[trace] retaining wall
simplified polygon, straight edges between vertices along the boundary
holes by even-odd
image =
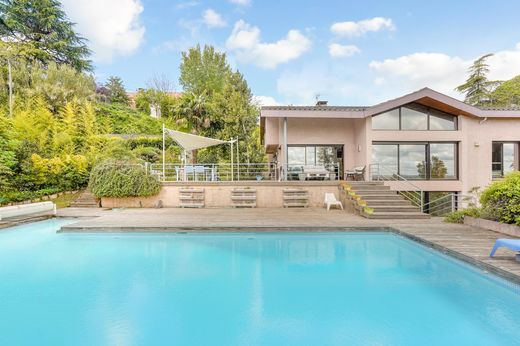
[[[102,207],[111,208],[137,208],[142,207],[149,208],[156,207],[161,203],[163,207],[179,207],[179,189],[188,187],[195,188],[204,188],[205,192],[205,207],[231,207],[231,193],[233,189],[238,187],[243,188],[248,187],[256,190],[258,208],[283,208],[283,192],[284,188],[299,188],[307,190],[309,195],[309,207],[322,207],[325,193],[334,193],[339,200],[339,181],[293,182],[276,182],[264,181],[256,182],[253,181],[249,182],[178,182],[164,183],[160,192],[157,196],[147,197],[119,198],[101,198]]]

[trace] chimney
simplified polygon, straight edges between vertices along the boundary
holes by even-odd
[[[319,100],[316,102],[316,106],[326,106],[328,105],[328,101],[323,101]]]

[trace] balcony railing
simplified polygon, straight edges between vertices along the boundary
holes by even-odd
[[[204,164],[146,164],[145,167],[148,172],[164,182],[187,181],[210,181],[214,182],[223,181],[281,181],[285,180],[296,181],[325,180],[337,180],[341,178],[338,165],[332,164],[325,166],[285,165],[278,165],[274,163],[233,163],[235,164],[223,163],[219,164],[215,163]]]

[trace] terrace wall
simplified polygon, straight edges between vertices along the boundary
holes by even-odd
[[[339,200],[339,181],[317,181],[293,182],[249,181],[247,182],[173,182],[163,183],[163,187],[157,196],[147,197],[119,198],[101,198],[102,207],[109,208],[140,208],[138,207],[151,208],[156,207],[161,200],[163,207],[179,207],[179,190],[184,187],[201,188],[205,188],[205,206],[208,208],[213,208],[231,207],[231,193],[234,188],[240,187],[242,188],[247,187],[256,189],[257,197],[257,208],[283,208],[283,192],[284,188],[299,188],[307,190],[309,194],[309,207],[322,207],[325,193],[334,193]]]

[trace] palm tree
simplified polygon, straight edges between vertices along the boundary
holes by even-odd
[[[209,105],[207,101],[206,93],[204,92],[198,95],[192,92],[184,94],[176,107],[175,116],[176,123],[183,129],[193,134],[198,135],[202,133],[211,126],[210,113]],[[192,150],[192,162],[197,163],[197,150]]]

